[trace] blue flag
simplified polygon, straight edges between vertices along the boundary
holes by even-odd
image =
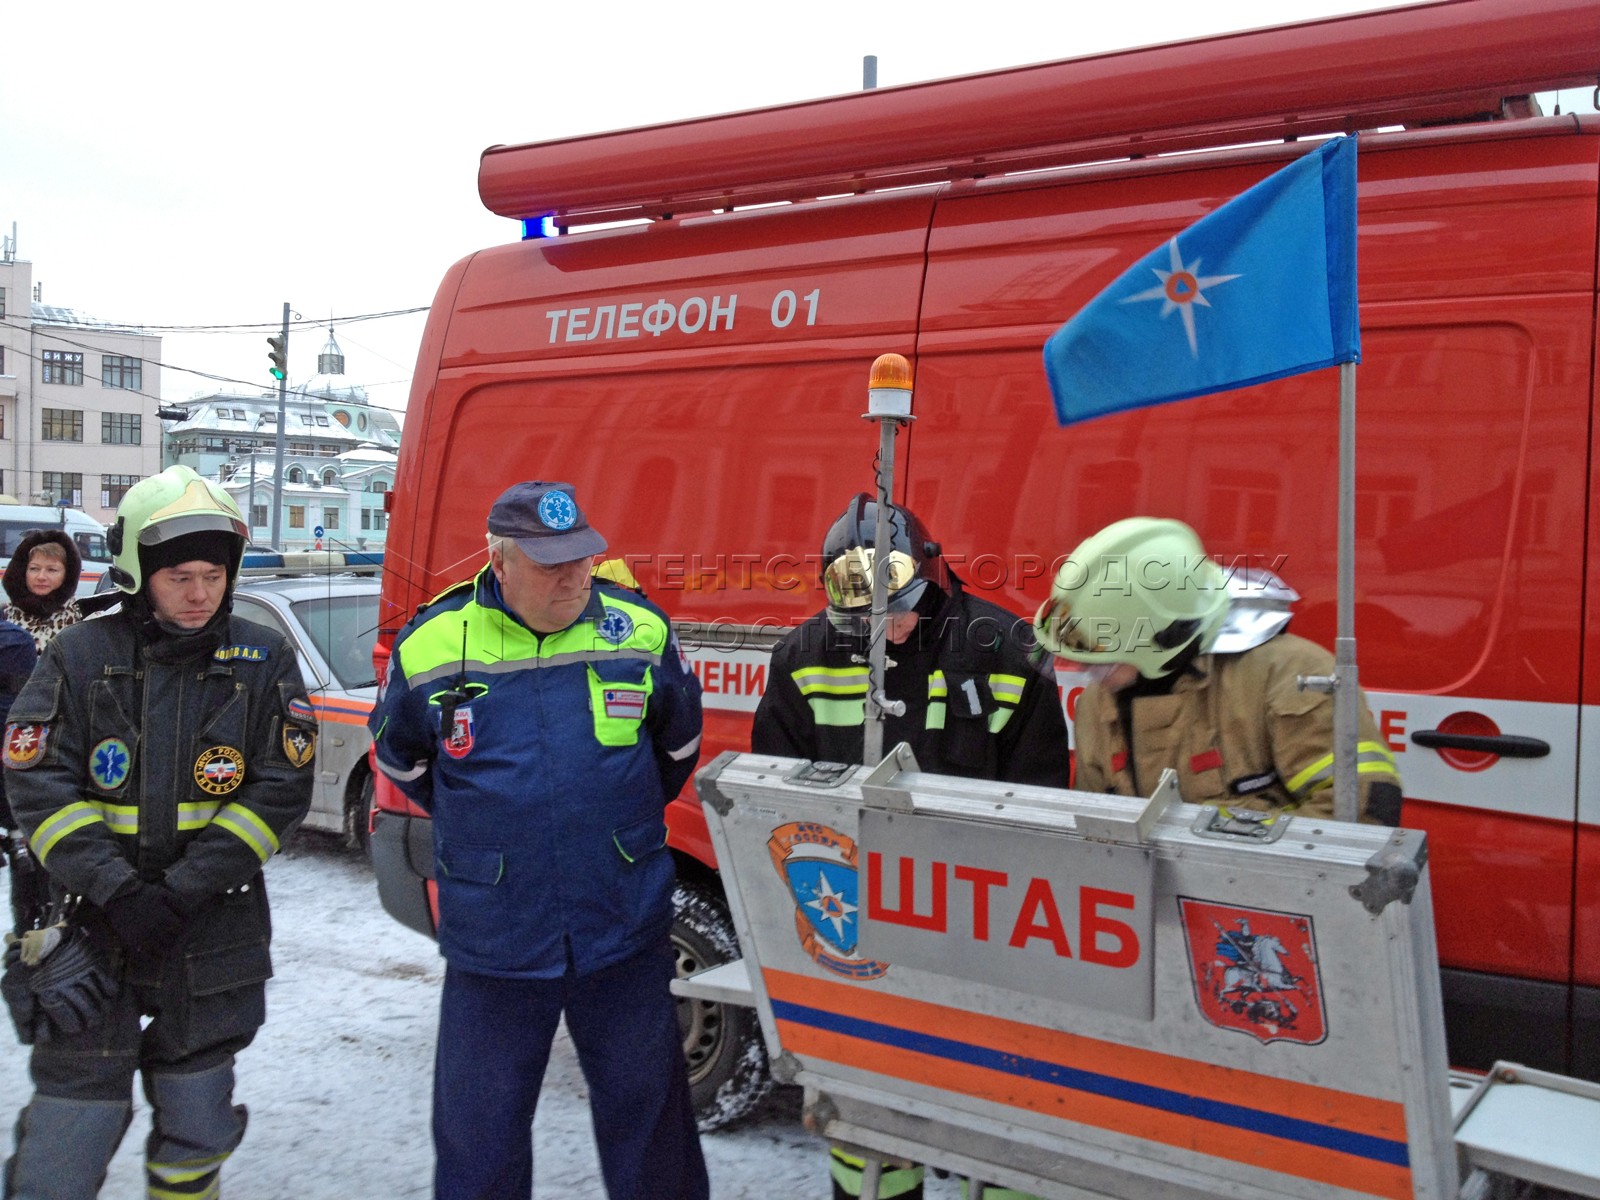
[[[1356,138],[1342,137],[1328,142],[1262,181],[1151,252],[1096,296],[1046,342],[1043,359],[1058,418],[1063,425],[1110,413],[1233,389],[1361,358],[1356,283]]]

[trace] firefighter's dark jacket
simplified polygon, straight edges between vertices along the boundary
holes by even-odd
[[[1069,786],[1069,765],[1065,722],[1057,685],[1030,660],[1028,622],[1003,608],[965,593],[953,574],[950,593],[934,616],[923,618],[907,642],[888,645],[885,691],[889,699],[905,701],[907,712],[885,722],[884,749],[909,742],[921,768],[929,772],[1057,787]],[[773,652],[766,688],[753,722],[753,751],[823,761],[860,763],[863,752],[863,725],[868,669],[866,641],[837,631],[823,611],[790,632]]]
[[[168,635],[125,605],[122,612],[69,627],[53,640],[9,713],[4,749],[8,795],[20,826],[55,887],[99,905],[135,879],[165,882],[195,913],[182,944],[189,989],[196,994],[263,982],[271,973],[267,945],[271,928],[260,869],[310,806],[316,728],[293,650],[279,633],[224,613],[191,637]]]

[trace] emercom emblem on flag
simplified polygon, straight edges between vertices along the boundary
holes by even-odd
[[[1101,292],[1049,339],[1044,349],[1045,366],[1059,422],[1066,424],[1113,412],[1204,395],[1360,359],[1356,285],[1356,138],[1333,139],[1262,181],[1146,255]]]

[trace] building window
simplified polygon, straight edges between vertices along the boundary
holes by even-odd
[[[306,525],[306,507],[302,505],[291,505],[288,510],[289,514],[289,528],[294,529],[304,529]]]
[[[368,490],[373,493],[381,494],[386,492],[388,488],[387,482],[382,479],[374,479],[369,484]]]
[[[251,504],[251,524],[253,528],[266,526],[268,522],[268,505],[262,504]]]
[[[142,360],[133,357],[113,355],[103,355],[102,360],[102,385],[106,387],[136,390],[142,388]]]
[[[129,474],[102,474],[101,479],[101,508],[110,508],[119,504],[128,489],[140,480],[140,476]]]
[[[102,414],[102,442],[106,444],[141,444],[141,416],[137,414],[108,412]]]
[[[47,441],[60,441],[83,442],[83,414],[81,410],[72,410],[45,408],[41,410],[41,439]]]
[[[42,382],[47,384],[51,383],[82,386],[83,380],[83,354],[79,352],[44,350],[42,354]]]
[[[5,288],[0,286],[0,319],[3,319],[5,315]]]
[[[337,473],[332,467],[324,470],[322,477],[323,484],[326,486],[334,486],[337,482]]]
[[[5,375],[5,348],[0,345],[0,375]]]
[[[0,407],[0,439],[5,438],[5,409]],[[0,491],[4,491],[1,487]]]
[[[83,478],[81,473],[46,471],[42,473],[42,488],[48,495],[49,503],[58,503],[65,501],[75,508],[82,505]]]
[[[299,466],[291,466],[286,473],[286,481],[293,484],[299,484],[304,482],[304,474],[302,470]]]
[[[380,509],[362,508],[361,525],[362,530],[379,531],[385,529],[386,514]]]
[[[340,510],[336,509],[324,509],[323,523],[326,530],[336,530],[340,528]]]

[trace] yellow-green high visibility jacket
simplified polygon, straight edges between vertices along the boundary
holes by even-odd
[[[595,581],[585,612],[564,631],[540,635],[507,609],[491,569],[473,580],[443,594],[418,614],[398,636],[385,685],[371,719],[377,764],[407,795],[432,813],[442,953],[457,969],[502,977],[553,978],[571,968],[584,975],[621,961],[668,936],[675,871],[666,843],[665,807],[687,781],[698,758],[701,730],[700,688],[660,610],[633,592]]]
[[[1333,698],[1330,694],[1297,688],[1297,675],[1331,675],[1334,659],[1322,646],[1285,632],[1260,645],[1238,653],[1200,655],[1163,695],[1139,695],[1131,698],[1132,740],[1123,726],[1116,697],[1094,684],[1079,697],[1074,716],[1076,785],[1082,791],[1148,796],[1168,766],[1177,772],[1184,802],[1259,810],[1289,809],[1320,817],[1332,816],[1333,748]],[[1358,765],[1362,819],[1387,824],[1397,823],[1400,783],[1394,759],[1363,700],[1359,729]],[[1381,804],[1373,808],[1373,785],[1380,785]]]

